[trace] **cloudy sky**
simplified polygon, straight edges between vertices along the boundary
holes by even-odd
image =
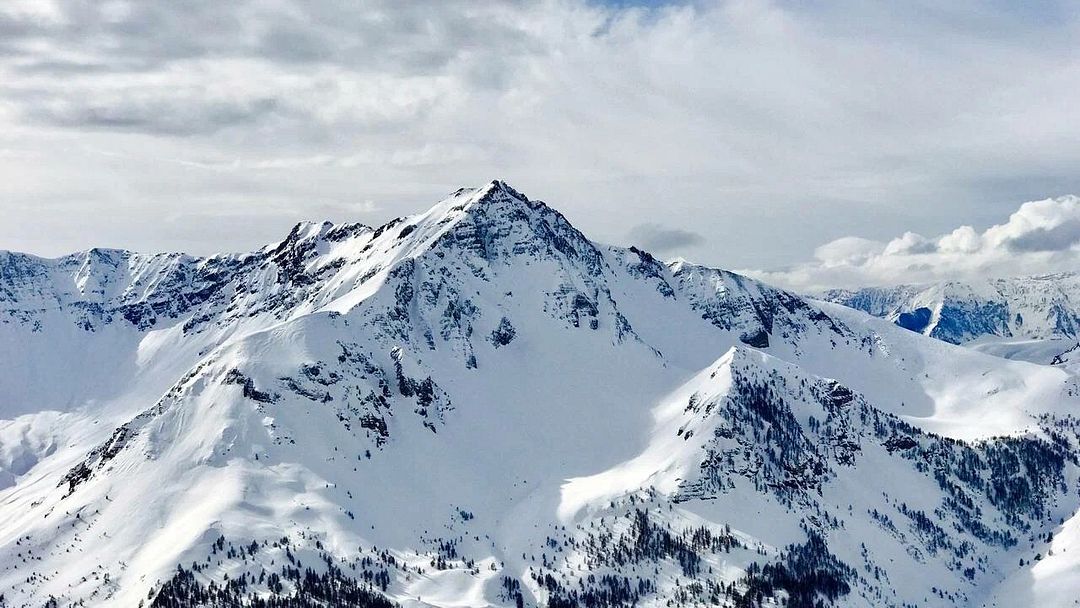
[[[377,223],[425,208],[455,188],[499,178],[561,210],[591,237],[734,269],[758,269],[758,275],[799,289],[1080,268],[1080,202],[1062,196],[1080,191],[1080,5],[1074,2],[821,2],[713,1],[691,2],[342,2],[313,0],[187,1],[165,2],[6,0],[0,9],[0,247],[51,256],[94,245],[201,253],[249,249],[278,239],[300,218]]]

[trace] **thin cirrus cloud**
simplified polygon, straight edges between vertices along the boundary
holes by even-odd
[[[421,210],[456,188],[500,178],[562,210],[575,225],[597,240],[641,246],[722,267],[776,268],[809,259],[820,243],[856,233],[877,242],[899,233],[940,234],[960,225],[989,225],[1013,211],[1016,202],[1080,190],[1080,120],[1080,58],[1074,50],[1079,29],[1076,3],[954,3],[934,7],[892,2],[791,3],[778,0],[461,2],[375,0],[362,5],[319,0],[176,1],[11,0],[0,4],[0,175],[0,247],[51,255],[96,245],[203,253],[251,248],[281,238],[297,216],[322,221],[329,201],[356,221],[375,224]],[[1029,253],[1073,238],[1065,226],[1013,241],[1010,251]],[[216,214],[194,212],[208,206],[229,217],[252,217],[242,231],[220,226]],[[873,255],[871,245],[850,242],[832,247],[838,256]]]
[[[52,98],[35,105],[31,94],[24,117],[62,127],[139,132],[154,135],[190,136],[212,134],[222,129],[255,124],[278,111],[279,105],[273,98],[238,100],[187,99],[178,97],[139,99],[129,94],[119,96],[115,99],[97,99],[90,103],[72,103],[68,100]]]
[[[857,237],[843,237],[817,247],[813,260],[778,271],[745,271],[749,274],[802,291],[814,291],[834,287],[852,287],[972,279],[991,276],[1012,276],[1080,270],[1080,197],[1071,195],[1024,203],[1003,222],[980,231],[966,225],[931,239],[910,231],[887,242]]]

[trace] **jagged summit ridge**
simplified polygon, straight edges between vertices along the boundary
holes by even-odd
[[[399,217],[378,228],[371,228],[362,224],[340,224],[308,222],[298,223],[282,241],[251,253],[201,258],[178,254],[141,254],[115,249],[93,249],[50,260],[24,254],[0,251],[0,302],[9,302],[9,314],[17,308],[24,318],[56,307],[86,310],[80,325],[87,328],[119,319],[127,319],[139,325],[153,324],[186,312],[209,299],[222,297],[221,291],[239,280],[239,276],[260,272],[263,279],[283,284],[311,285],[330,272],[326,265],[362,265],[379,244],[384,254],[391,249],[403,250],[403,257],[417,254],[417,248],[401,242],[417,226]],[[454,196],[447,201],[473,203],[496,198],[499,192],[510,192],[507,186],[494,182],[469,197]],[[455,220],[447,205],[437,205],[428,215],[441,212],[445,215],[427,223],[441,225]],[[247,280],[246,290],[256,288]],[[174,306],[165,306],[164,301],[174,302]]]
[[[223,308],[231,319],[269,312],[280,319],[326,307],[336,311],[367,296],[366,283],[378,284],[405,262],[430,256],[442,259],[452,253],[477,276],[498,271],[498,267],[526,258],[558,261],[562,290],[597,292],[569,307],[596,308],[598,298],[608,297],[597,283],[602,275],[611,273],[604,251],[578,231],[556,210],[529,198],[497,179],[481,188],[458,190],[424,214],[392,220],[375,229],[361,224],[298,223],[283,240],[253,253],[198,258],[177,254],[138,254],[112,249],[106,257],[100,254],[74,255],[51,261],[11,254],[0,276],[0,294],[12,304],[6,312],[24,322],[47,323],[47,311],[56,308],[77,312],[73,320],[87,330],[124,320],[141,329],[165,327],[198,309],[183,326],[187,332],[214,318]],[[627,268],[639,276],[657,281],[657,290],[673,298],[675,276],[691,276],[693,272],[668,272],[649,254],[632,247]],[[708,292],[723,282],[704,278],[706,294],[693,297],[708,300]],[[743,279],[729,273],[725,277],[741,291]],[[770,315],[761,315],[764,326],[771,324]],[[90,275],[102,285],[89,285]]]

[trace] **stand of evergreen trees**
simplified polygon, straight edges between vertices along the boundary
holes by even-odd
[[[848,581],[856,577],[856,572],[829,552],[826,541],[819,535],[811,531],[805,544],[789,546],[778,561],[761,567],[756,564],[750,565],[742,583],[746,591],[736,596],[735,608],[758,608],[765,605],[765,600],[776,596],[779,591],[786,592],[788,600],[784,608],[822,608],[833,604],[835,600],[849,593],[851,589]]]
[[[174,576],[162,586],[150,604],[150,608],[188,608],[195,606],[210,608],[323,608],[330,606],[345,608],[398,608],[395,604],[376,591],[371,583],[363,583],[345,574],[332,564],[327,571],[319,573],[309,568],[304,570],[283,566],[281,575],[274,573],[265,579],[270,593],[269,597],[262,597],[253,590],[255,579],[245,574],[220,585],[212,581],[205,584],[196,579],[194,572],[180,566]],[[290,593],[286,593],[281,580],[290,581],[295,589]]]

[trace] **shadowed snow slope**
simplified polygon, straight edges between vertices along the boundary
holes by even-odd
[[[735,274],[591,242],[554,210],[499,182],[458,191],[427,212],[380,226],[300,224],[280,243],[246,254],[202,258],[95,250],[54,260],[0,253],[0,451],[0,591],[8,605],[226,606],[264,601],[276,606],[349,605],[516,606],[714,605],[975,606],[1018,598],[1048,605],[1075,594],[1077,486],[1077,384],[1074,369],[1010,361],[934,340],[849,308],[807,300]]]

